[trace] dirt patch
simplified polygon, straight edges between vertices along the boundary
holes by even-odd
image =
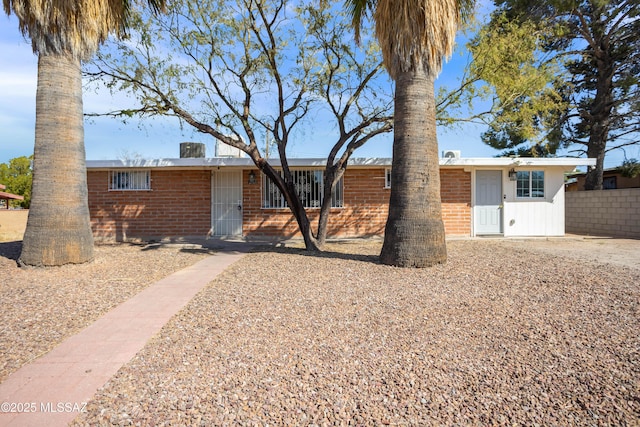
[[[26,226],[28,214],[28,210],[12,210],[0,209],[0,242],[18,241],[22,240]]]
[[[567,237],[538,239],[506,239],[501,241],[506,247],[519,248],[541,253],[557,256],[563,256],[580,260],[597,262],[640,269],[640,240],[632,239],[567,235]]]

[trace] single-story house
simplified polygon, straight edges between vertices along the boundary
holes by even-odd
[[[640,175],[633,177],[624,177],[621,170],[618,166],[614,168],[608,168],[603,170],[603,190],[634,188],[640,188]],[[577,172],[569,175],[570,180],[566,183],[566,191],[584,191],[584,187],[586,178],[586,172]]]
[[[299,236],[296,223],[279,192],[247,157],[215,157],[144,160],[87,161],[88,195],[92,227],[97,240],[168,239],[238,236],[247,239],[289,238]],[[500,235],[505,236],[562,236],[565,232],[564,174],[581,165],[594,165],[596,160],[567,158],[461,158],[457,155],[440,159],[441,193],[444,225],[448,236]],[[336,190],[329,220],[329,237],[350,237],[379,236],[383,234],[387,216],[390,188],[391,158],[353,158]],[[314,222],[319,211],[324,159],[290,159],[289,164],[293,170],[310,217]],[[278,165],[278,159],[271,159],[272,164]]]

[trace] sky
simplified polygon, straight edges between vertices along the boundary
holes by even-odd
[[[35,123],[35,101],[37,77],[37,58],[32,52],[31,45],[19,32],[16,18],[1,14],[0,19],[0,163],[6,163],[12,158],[31,155],[33,151]],[[146,119],[142,122],[134,120],[125,123],[117,119],[101,117],[85,119],[85,147],[87,160],[108,160],[132,157],[153,158],[179,158],[179,143],[189,141],[205,143],[207,156],[213,156],[215,148],[211,137],[191,130],[187,127],[181,129],[176,119]],[[460,150],[462,157],[494,157],[500,153],[479,140],[484,127],[469,124],[461,129],[452,130],[438,129],[439,150]],[[126,102],[125,96],[113,96],[107,92],[84,92],[83,99],[85,113],[116,109]],[[331,141],[314,141],[308,136],[304,141],[295,142],[289,152],[289,157],[327,157]],[[392,135],[387,134],[373,139],[355,152],[354,157],[391,157]],[[461,75],[467,61],[463,54],[457,53],[444,66],[436,85],[454,86]],[[608,156],[605,167],[618,166],[624,158],[622,153],[612,153]],[[639,147],[627,152],[627,156],[640,158]],[[314,135],[313,129],[309,129],[304,135]]]

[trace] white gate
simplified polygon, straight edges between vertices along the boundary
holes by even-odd
[[[215,171],[212,175],[212,235],[217,237],[230,236],[242,236],[242,171],[223,172]]]
[[[481,235],[500,234],[503,232],[502,225],[502,212],[503,208],[502,191],[502,171],[498,170],[480,170],[476,172],[476,189],[475,198],[476,200],[474,212],[475,235]]]

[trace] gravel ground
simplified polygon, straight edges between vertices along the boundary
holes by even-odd
[[[109,310],[137,293],[150,284],[203,258],[206,254],[199,250],[191,250],[187,247],[171,247],[122,245],[96,246],[94,262],[83,265],[70,265],[56,268],[40,269],[22,269],[17,267],[16,260],[20,251],[20,242],[0,243],[0,381],[23,365],[47,352],[66,338],[87,326]]]
[[[341,244],[322,256],[310,256],[297,249],[286,248],[250,254],[211,283],[100,390],[74,425],[192,425],[197,426],[230,425],[640,425],[640,269],[531,252],[525,247],[493,241],[450,241],[448,264],[429,269],[410,270],[378,265],[376,259],[380,244]]]

